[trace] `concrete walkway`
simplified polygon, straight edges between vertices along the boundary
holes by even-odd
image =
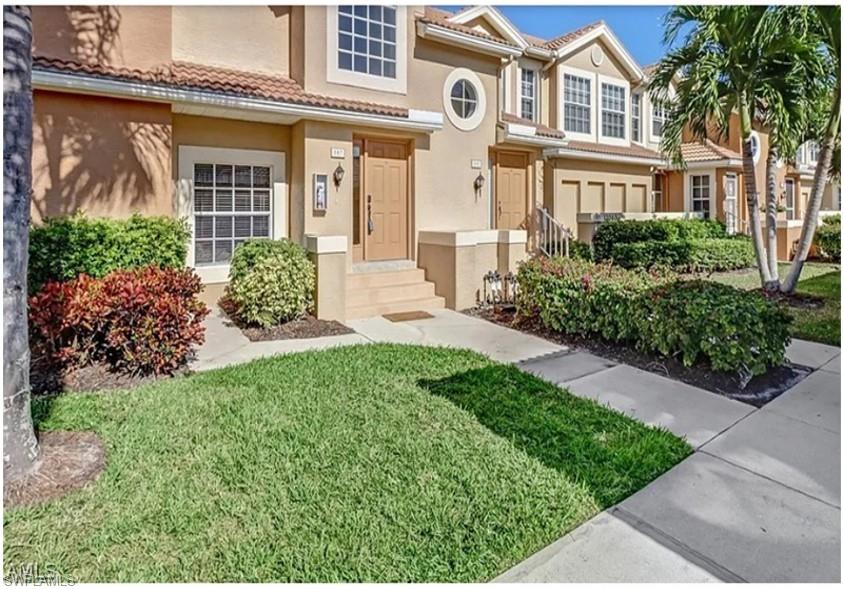
[[[599,515],[499,577],[498,581],[685,582],[720,581],[782,582],[839,581],[841,540],[840,487],[840,349],[796,340],[788,350],[788,358],[818,370],[760,410],[666,378],[581,353],[558,354],[521,363],[522,368],[653,425],[659,425],[687,438],[697,452],[673,469],[621,503]]]

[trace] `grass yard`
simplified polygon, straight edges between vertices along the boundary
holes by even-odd
[[[839,346],[841,342],[840,325],[840,267],[833,264],[809,263],[804,266],[796,292],[823,298],[824,303],[821,308],[807,308],[795,306],[791,307],[794,320],[791,331],[793,337]],[[712,279],[746,289],[758,288],[760,284],[757,269],[749,272],[716,274],[711,277]],[[779,263],[779,275],[783,278],[789,269],[790,263]]]
[[[691,448],[670,433],[648,427],[517,370],[468,351],[397,345],[366,345],[272,358],[116,393],[67,395],[33,405],[39,429],[95,430],[106,442],[108,464],[100,479],[90,487],[49,504],[5,511],[5,569],[20,563],[40,563],[82,581],[487,581],[613,503],[618,502],[688,455]]]

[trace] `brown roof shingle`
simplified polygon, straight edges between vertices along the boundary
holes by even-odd
[[[604,20],[599,20],[599,21],[586,25],[576,30],[564,34],[548,41],[544,43],[543,47],[549,49],[558,49],[572,42],[595,29],[605,24]]]
[[[536,135],[557,139],[564,139],[565,135],[563,131],[526,119],[510,113],[503,112],[501,115],[501,120],[503,121],[532,127],[536,129]]]
[[[566,144],[566,148],[582,151],[610,155],[615,155],[662,160],[664,159],[659,152],[634,144],[627,146],[618,146],[580,141],[575,141],[571,140]]]
[[[716,161],[714,160],[730,159],[741,160],[740,154],[729,149],[719,145],[706,138],[703,142],[688,142],[680,145],[680,150],[684,161],[689,162]]]
[[[492,41],[504,45],[511,47],[517,47],[514,43],[496,36],[489,35],[476,29],[460,24],[448,20],[451,14],[437,9],[426,9],[424,14],[416,17],[418,21],[438,26],[479,38]]]
[[[33,69],[75,74],[81,74],[124,81],[133,81],[179,88],[208,91],[295,104],[406,118],[409,114],[407,108],[327,96],[306,92],[296,81],[284,76],[234,70],[201,64],[176,61],[169,65],[149,70],[143,70],[117,67],[99,63],[82,63],[36,56],[33,60]]]

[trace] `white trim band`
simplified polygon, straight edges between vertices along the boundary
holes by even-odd
[[[325,235],[305,234],[305,241],[306,249],[310,252],[318,255],[338,253],[346,253],[348,250],[348,237],[344,235]]]
[[[584,151],[559,147],[561,148],[545,149],[543,155],[545,158],[564,157],[575,159],[593,160],[645,165],[663,165],[666,163],[664,159],[657,157],[650,158],[648,157],[628,156],[624,155]]]

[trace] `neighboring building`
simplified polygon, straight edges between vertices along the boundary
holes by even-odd
[[[194,232],[188,260],[207,284],[209,297],[220,294],[234,246],[248,237],[291,238],[308,247],[317,263],[319,314],[341,318],[444,305],[461,308],[472,305],[487,270],[509,271],[535,245],[539,208],[584,240],[608,212],[641,219],[657,212],[682,216],[692,212],[722,218],[739,232],[746,218],[736,134],[727,142],[683,145],[689,169],[672,171],[658,152],[663,115],[646,96],[647,75],[602,21],[546,41],[520,32],[493,7],[473,7],[453,13],[427,7],[221,6],[32,7],[34,14],[34,220],[81,210],[91,215],[125,216],[132,212],[186,216]],[[792,182],[794,224],[804,208],[806,171],[787,167],[783,171]],[[827,203],[839,208],[839,187]],[[759,134],[759,157],[763,159],[765,135]]]

